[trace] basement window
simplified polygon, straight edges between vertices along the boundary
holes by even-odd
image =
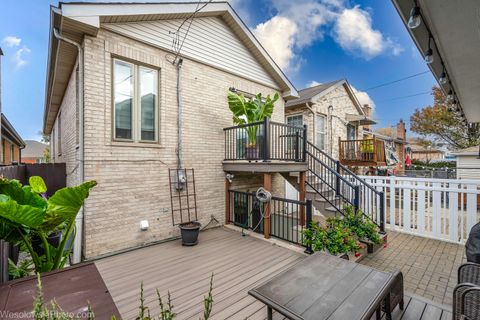
[[[113,86],[113,100],[114,106],[113,111],[114,115],[113,120],[113,132],[115,140],[139,142],[158,142],[158,70],[116,59],[114,59]]]

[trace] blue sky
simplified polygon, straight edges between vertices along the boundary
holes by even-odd
[[[362,102],[372,101],[375,105],[375,118],[378,122],[377,127],[393,125],[401,118],[407,121],[415,109],[433,103],[430,94],[423,94],[408,98],[403,97],[430,91],[435,79],[428,73],[391,85],[363,92],[368,88],[425,71],[427,67],[390,1],[380,0],[230,0],[232,5],[289,77],[298,90],[314,83],[322,83],[345,78],[359,91],[358,96]],[[39,139],[38,132],[42,129],[46,64],[48,47],[49,7],[58,1],[40,0],[2,0],[2,9],[0,13],[0,45],[5,53],[2,62],[2,77],[3,111],[24,139]]]

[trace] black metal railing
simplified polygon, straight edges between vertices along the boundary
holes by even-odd
[[[236,160],[263,161],[269,161],[273,160],[284,161],[304,162],[306,158],[306,143],[307,129],[306,125],[301,127],[271,121],[266,117],[263,121],[242,125],[224,128],[225,142],[225,155],[224,159],[228,161]]]
[[[312,218],[312,204],[311,200],[302,201],[292,200],[273,196],[269,202],[263,203],[258,200],[255,193],[229,190],[230,203],[229,214],[230,222],[240,227],[300,245],[305,246],[307,252],[312,250],[303,242],[303,232],[311,224]]]
[[[308,172],[306,181],[309,186],[328,203],[338,213],[344,215],[344,208],[347,204],[353,206],[356,211],[361,210],[365,216],[366,216],[377,224],[381,232],[385,232],[385,220],[384,193],[377,190],[355,174],[350,170],[332,157],[309,142],[307,142],[307,154]]]

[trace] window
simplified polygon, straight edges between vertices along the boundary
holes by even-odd
[[[355,140],[356,138],[356,127],[350,124],[348,124],[347,127],[347,140]]]
[[[300,127],[303,126],[303,116],[301,115],[293,115],[295,116],[291,116],[287,117],[287,124]]]
[[[326,119],[325,115],[319,114],[317,114],[316,117],[315,129],[316,131],[316,138],[315,143],[316,147],[322,150],[325,150],[326,132]]]
[[[114,138],[118,140],[124,140],[140,142],[152,142],[157,141],[158,123],[158,93],[158,71],[153,69],[114,59]]]

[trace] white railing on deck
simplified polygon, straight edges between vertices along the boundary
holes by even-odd
[[[385,226],[391,230],[457,243],[465,243],[472,226],[480,220],[478,201],[480,190],[480,180],[458,180],[375,176],[362,176],[362,178],[377,189],[385,193]]]

